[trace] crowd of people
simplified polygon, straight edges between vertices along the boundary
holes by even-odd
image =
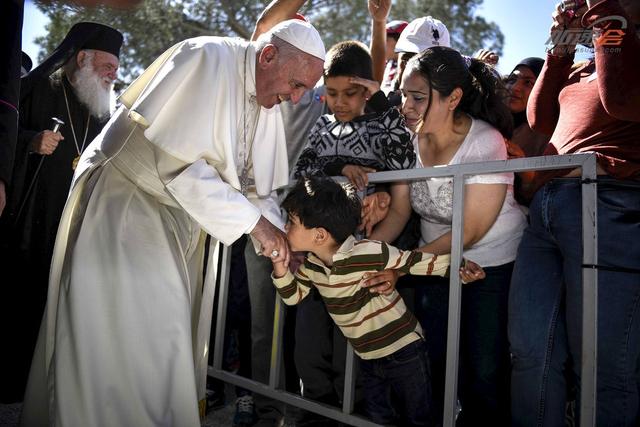
[[[581,178],[579,169],[466,176],[461,271],[451,271],[453,179],[435,178],[379,184],[370,183],[368,173],[540,156],[595,152],[597,160],[598,263],[598,321],[596,425],[637,427],[640,415],[640,250],[633,242],[640,238],[640,86],[635,75],[640,65],[640,4],[632,0],[589,0],[569,12],[559,4],[552,13],[552,31],[592,32],[591,58],[577,63],[572,38],[554,38],[545,58],[524,57],[506,77],[496,72],[497,54],[483,50],[470,57],[453,48],[447,24],[433,16],[388,22],[391,0],[369,0],[371,46],[347,39],[326,50],[320,33],[298,12],[305,0],[275,0],[262,12],[250,41],[221,37],[198,37],[177,43],[160,56],[119,96],[117,108],[111,98],[124,36],[118,30],[99,23],[78,22],[49,57],[22,77],[19,101],[1,102],[19,112],[11,166],[0,169],[0,206],[1,260],[6,277],[19,278],[2,289],[2,329],[12,350],[2,362],[2,402],[24,401],[20,423],[24,426],[197,426],[206,412],[225,404],[223,383],[207,377],[215,300],[218,243],[233,251],[223,367],[262,383],[269,382],[275,302],[278,295],[286,304],[283,388],[325,405],[342,406],[347,344],[358,356],[355,412],[381,425],[439,426],[443,421],[450,274],[460,275],[462,290],[457,426],[563,426],[570,417],[579,423],[582,304]],[[333,421],[237,387],[234,426],[335,425]],[[345,176],[342,185],[330,177]]]

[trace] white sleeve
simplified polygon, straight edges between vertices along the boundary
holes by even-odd
[[[190,164],[186,164],[160,149],[154,150],[159,175],[167,190],[181,207],[208,233],[225,244],[230,245],[243,234],[247,234],[254,228],[260,217],[262,211],[253,204],[239,192],[222,180],[216,169],[202,159]]]
[[[507,153],[505,140],[501,134],[496,129],[487,125],[474,135],[467,136],[472,138],[466,152],[461,157],[460,163],[469,163],[499,160],[507,160]],[[512,185],[514,178],[513,173],[495,173],[497,174],[474,175],[465,179],[465,184],[503,184]]]

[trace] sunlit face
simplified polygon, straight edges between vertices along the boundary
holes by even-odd
[[[412,68],[406,70],[403,76],[400,87],[402,94],[402,112],[405,117],[407,127],[414,132],[422,134],[430,133],[434,133],[445,124],[447,116],[451,114],[447,97],[442,97],[436,90],[432,91],[432,98],[431,105],[429,108],[429,84],[417,69]],[[428,108],[429,110],[428,115],[425,117]]]
[[[297,252],[306,252],[311,251],[314,249],[312,244],[315,237],[315,230],[312,228],[306,228],[300,221],[299,217],[293,214],[289,214],[285,229],[290,246],[292,251]]]
[[[523,65],[519,65],[515,69],[508,77],[505,85],[509,93],[508,99],[507,99],[509,108],[512,113],[519,113],[525,111],[530,94],[536,80],[536,77],[532,70],[528,67]]]
[[[313,88],[322,75],[323,67],[323,60],[304,53],[287,58],[280,55],[276,46],[267,44],[260,52],[256,66],[256,96],[258,104],[266,108],[270,108],[281,102],[290,100],[294,104],[298,102],[306,91]]]
[[[344,76],[338,76],[334,77],[325,77],[326,101],[328,106],[335,116],[338,121],[345,122],[350,121],[359,116],[363,115],[366,102],[366,89],[362,86],[350,83],[350,77]]]
[[[94,50],[93,63],[92,63],[94,72],[99,76],[102,85],[106,88],[110,88],[116,79],[119,66],[119,61],[117,57],[110,53],[98,50]]]

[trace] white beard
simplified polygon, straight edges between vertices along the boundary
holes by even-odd
[[[91,115],[101,120],[109,117],[111,113],[111,108],[114,103],[112,100],[113,88],[113,82],[108,82],[109,86],[105,88],[104,81],[94,71],[92,64],[86,64],[76,71],[74,78],[70,81],[80,102],[87,107]]]

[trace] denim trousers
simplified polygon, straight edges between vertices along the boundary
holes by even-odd
[[[462,286],[458,383],[458,397],[462,409],[457,419],[456,426],[474,426],[478,425],[505,426],[509,424],[509,381],[511,369],[507,333],[508,294],[513,266],[513,262],[502,265],[485,268],[486,278]],[[416,314],[424,330],[430,359],[433,384],[434,413],[437,422],[442,423],[444,400],[449,292],[449,279],[435,276],[421,277],[414,276],[416,300]]]
[[[364,395],[366,412],[373,422],[384,425],[413,426],[429,426],[433,425],[431,410],[431,386],[429,366],[426,346],[423,339],[413,342],[400,349],[388,356],[376,359],[360,360],[360,372]]]
[[[580,404],[580,378],[582,311],[582,233],[581,186],[579,178],[553,179],[537,192],[530,206],[530,223],[520,244],[514,270],[509,303],[509,336],[512,354],[512,420],[514,426],[564,426],[565,408],[569,384],[577,388],[577,409]],[[621,181],[608,177],[598,177],[597,216],[598,250],[598,268],[598,317],[596,425],[600,427],[615,426],[637,426],[639,421],[640,333],[640,206],[640,183]]]

